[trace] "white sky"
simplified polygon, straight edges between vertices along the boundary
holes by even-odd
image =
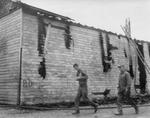
[[[131,22],[132,38],[137,38],[135,39],[150,41],[150,0],[20,0],[23,2],[31,5],[43,9],[62,15],[67,16],[73,19],[77,22],[79,22],[84,25],[94,26],[94,27],[120,34],[124,34],[120,26],[125,24],[125,18],[131,17],[130,18]]]

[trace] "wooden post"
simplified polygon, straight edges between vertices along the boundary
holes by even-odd
[[[49,22],[47,29],[46,38],[45,38],[44,51],[44,57],[46,53],[47,55],[47,47],[49,36],[50,36],[51,24]]]
[[[17,104],[20,108],[21,104],[21,89],[22,83],[21,85],[22,81],[22,47],[23,33],[23,23],[21,26],[21,31],[20,40],[20,44],[19,57],[19,76],[18,80],[19,78],[18,83],[18,93],[17,96],[18,94],[17,99]],[[23,13],[22,15],[22,23],[23,21]]]
[[[22,73],[22,48],[21,46],[20,53],[20,64],[19,68],[20,68],[19,72],[19,76],[18,87],[18,92],[17,101],[17,105],[20,106],[21,104],[21,87]]]
[[[136,94],[137,92],[135,87],[137,80],[136,78],[137,78],[136,74],[137,76],[137,63],[138,65],[137,61],[138,59],[137,58],[137,54],[136,52],[135,59],[135,66],[134,79],[134,87]]]

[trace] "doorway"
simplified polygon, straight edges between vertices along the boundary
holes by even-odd
[[[139,57],[138,58],[138,63],[139,77],[140,91],[141,94],[144,94],[146,91],[146,82],[147,84],[146,77],[147,79],[145,67],[143,63]],[[138,48],[144,58],[144,54],[142,42],[141,44],[137,43]]]

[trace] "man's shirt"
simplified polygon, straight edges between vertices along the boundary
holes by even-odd
[[[82,70],[78,70],[77,73],[76,77],[77,76],[78,77],[77,81],[79,81],[79,86],[82,87],[87,87],[87,81],[88,77]]]
[[[119,91],[122,91],[126,89],[126,88],[130,88],[131,86],[131,79],[130,74],[126,71],[122,73],[120,73],[119,78],[119,84],[118,82],[119,86],[118,87]]]

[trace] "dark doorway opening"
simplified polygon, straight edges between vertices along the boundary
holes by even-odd
[[[144,94],[146,91],[146,82],[147,84],[146,77],[147,79],[145,67],[143,63],[139,57],[138,55],[138,65],[139,75],[140,89],[140,93]],[[144,57],[143,46],[144,45],[140,44],[137,43],[139,49],[143,57]]]

